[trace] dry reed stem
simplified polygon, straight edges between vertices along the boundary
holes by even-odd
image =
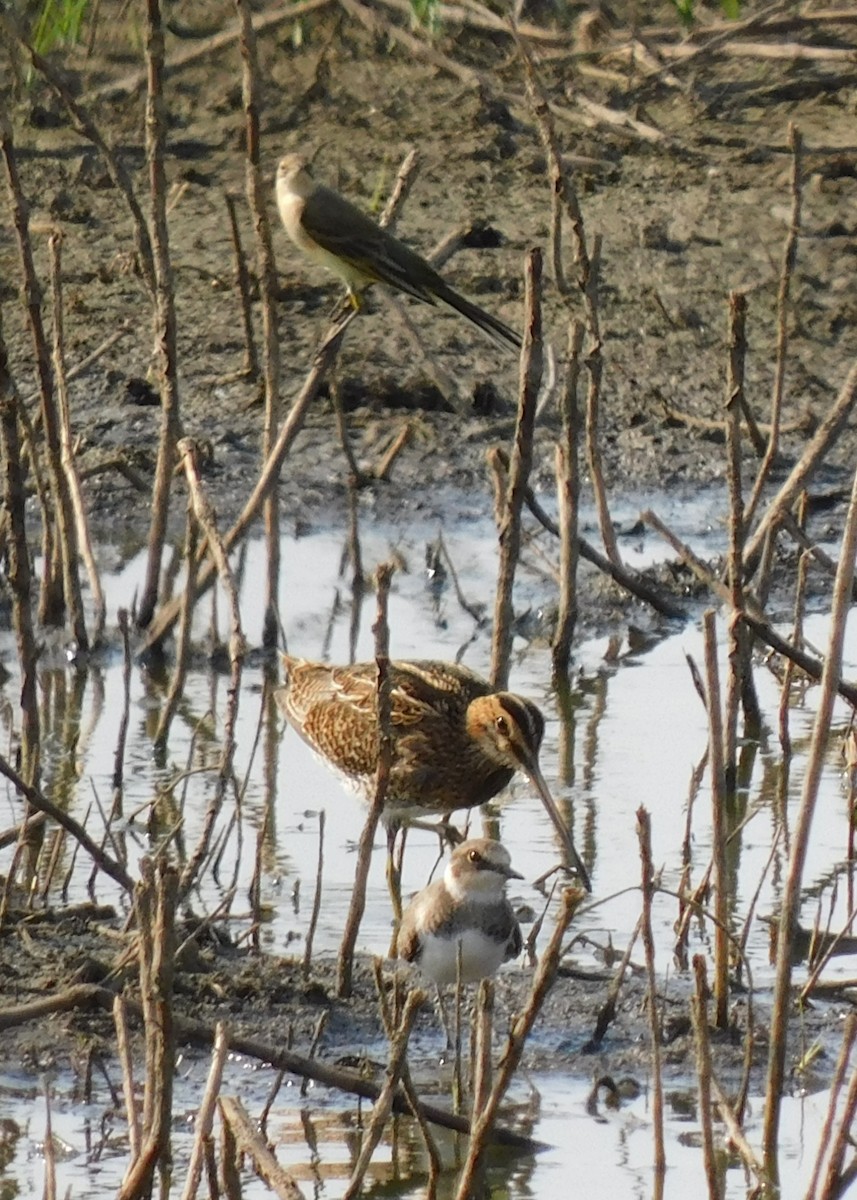
[[[799,649],[782,637],[768,624],[767,620],[761,619],[745,611],[741,615],[741,619],[752,630],[755,635],[772,649],[799,667],[807,676],[815,681],[821,681],[825,664],[811,655]],[[834,684],[836,691],[854,707],[857,707],[857,686],[839,678]]]
[[[165,63],[165,74],[171,79],[186,67],[196,64],[200,60],[229,48],[240,36],[240,23],[236,23],[229,28],[197,41],[170,56]],[[253,23],[255,31],[259,33],[274,29],[283,23],[294,21],[329,4],[331,0],[298,0],[286,9],[277,4],[257,15]],[[86,103],[97,103],[134,94],[146,85],[146,71],[137,69],[119,79],[113,79],[87,91],[83,98]]]
[[[426,62],[432,67],[457,79],[468,88],[480,92],[490,92],[492,81],[488,75],[461,64],[439,50],[435,46],[401,28],[358,0],[338,0],[341,7],[352,17],[358,20],[373,36],[399,43],[412,58]]]
[[[40,727],[36,671],[38,651],[31,613],[32,571],[27,542],[25,512],[24,481],[21,469],[21,454],[18,429],[18,405],[8,363],[8,354],[0,323],[0,443],[3,478],[3,507],[9,519],[9,536],[5,550],[7,561],[5,577],[12,599],[12,624],[15,632],[21,675],[20,710],[21,732],[21,770],[27,786],[37,784],[40,776]],[[30,815],[28,811],[23,819],[25,827]]]
[[[313,945],[319,916],[322,896],[324,857],[325,810],[321,809],[318,814],[319,835],[316,877],[312,909],[305,940],[305,949],[302,964],[302,974],[304,979],[308,979],[311,969]]]
[[[240,1156],[236,1133],[231,1122],[224,1119],[222,1108],[224,1098],[220,1097],[218,1102],[221,1112],[221,1138],[220,1175],[216,1182],[213,1200],[219,1200],[221,1190],[228,1200],[242,1200],[243,1194],[241,1185],[240,1166]]]
[[[617,584],[664,616],[681,619],[688,617],[688,610],[666,593],[662,592],[643,576],[629,568],[613,563],[583,538],[579,537],[577,541],[577,551],[580,557],[614,580]],[[559,538],[559,527],[541,505],[529,486],[525,492],[525,502],[532,515],[548,531]],[[504,450],[496,448],[488,452],[491,457],[490,464],[495,474],[508,469],[508,456]]]
[[[230,636],[230,672],[217,783],[207,808],[198,842],[183,869],[179,885],[180,897],[185,897],[202,871],[211,846],[211,840],[229,785],[235,783],[234,774],[235,735],[243,667],[243,656],[232,652],[238,649],[237,639]],[[236,801],[240,809],[240,800],[245,792],[260,733],[261,722],[264,718],[264,706],[260,711],[260,716],[252,751],[247,766],[247,774],[243,786],[239,789]],[[273,698],[267,688],[264,694],[269,705],[273,709]],[[273,710],[268,713],[270,727],[273,722]],[[238,866],[237,859],[235,869],[237,876]]]
[[[57,1195],[56,1180],[56,1157],[52,1125],[50,1090],[50,1082],[46,1077],[43,1082],[43,1091],[45,1103],[45,1133],[43,1145],[43,1154],[45,1166],[45,1175],[43,1193],[44,1200],[56,1200]]]
[[[185,559],[187,563],[187,575],[182,598],[181,618],[179,624],[171,682],[160,716],[153,740],[153,748],[160,761],[164,758],[171,724],[182,698],[192,644],[192,632],[196,598],[196,575],[198,566],[196,552],[199,540],[199,525],[193,510],[192,499],[189,494],[185,549]]]
[[[855,1115],[857,1111],[857,1070],[852,1067],[850,1082],[839,1120],[839,1124],[831,1149],[824,1184],[818,1200],[835,1200],[844,1195],[857,1177],[857,1155],[853,1154],[847,1166],[843,1166],[846,1147],[854,1148],[853,1134]],[[857,1017],[852,1013],[848,1016],[841,1057],[846,1060],[846,1066],[857,1035]]]
[[[563,937],[584,895],[583,889],[568,887],[560,890],[560,906],[551,938],[543,953],[532,983],[530,995],[524,1009],[513,1022],[491,1091],[477,1119],[472,1125],[467,1157],[461,1172],[456,1193],[456,1200],[470,1200],[474,1181],[478,1177],[489,1140],[496,1136],[494,1124],[499,1107],[518,1067],[526,1042],[547,995],[555,979],[561,955]]]
[[[726,422],[720,420],[689,413],[666,402],[663,397],[659,397],[659,406],[664,419],[681,423],[692,429],[703,430],[707,432],[726,433]],[[802,416],[790,422],[781,423],[779,433],[795,433],[810,436],[818,428],[818,422],[811,410],[807,409]],[[747,413],[741,412],[754,446],[757,438],[764,444],[764,434],[770,435],[772,426],[763,422],[758,422],[748,417]]]
[[[830,1085],[830,1092],[827,1110],[818,1145],[811,1178],[805,1194],[807,1200],[813,1200],[817,1194],[818,1184],[825,1157],[829,1154],[837,1108],[855,1039],[857,1035],[857,1019],[852,1013],[846,1024],[841,1047]]]
[[[422,1111],[411,1076],[407,1058],[404,1059],[401,1075],[401,1087],[409,1106],[410,1115],[414,1118],[420,1131],[429,1164],[429,1176],[427,1182],[425,1200],[434,1200],[436,1193],[438,1180],[442,1170],[442,1159],[430,1127]],[[394,1020],[385,991],[382,970],[382,960],[376,957],[373,961],[373,976],[379,1003],[381,1017],[387,1039],[391,1041],[394,1035]],[[395,992],[397,1001],[400,982],[398,972],[395,976]]]
[[[661,1032],[657,1001],[657,980],[655,966],[655,948],[652,925],[652,902],[655,888],[654,871],[651,848],[651,828],[650,813],[641,805],[636,813],[642,872],[642,898],[641,933],[644,946],[648,982],[647,1003],[650,1025],[652,1052],[652,1112],[653,1126],[655,1186],[657,1195],[662,1194],[663,1180],[666,1170],[666,1159],[664,1135],[664,1100],[661,1064]]]
[[[176,458],[176,446],[181,433],[177,348],[177,327],[173,276],[170,258],[166,202],[167,186],[165,168],[167,113],[163,95],[164,35],[159,0],[146,0],[146,39],[147,91],[145,115],[145,139],[150,181],[152,250],[154,266],[154,305],[155,335],[154,353],[161,405],[161,426],[151,503],[151,517],[146,568],[137,615],[137,625],[145,630],[155,614],[166,534],[172,476]]]
[[[820,693],[798,814],[793,832],[787,873],[779,915],[777,954],[766,1087],[767,1102],[763,1130],[764,1159],[767,1172],[776,1183],[778,1177],[777,1153],[781,1094],[785,1079],[786,1036],[791,994],[791,934],[798,921],[803,870],[826,750],[826,746],[842,664],[842,651],[854,577],[854,563],[857,552],[857,474],[855,474],[843,536],[831,610],[831,632],[822,674]],[[857,365],[850,372],[851,390],[857,396]]]
[[[745,720],[752,703],[748,696],[752,691],[752,665],[749,652],[749,636],[738,615],[743,608],[743,556],[744,530],[741,467],[741,446],[740,413],[745,400],[744,385],[744,368],[746,352],[746,296],[734,290],[729,296],[729,356],[727,374],[727,471],[729,502],[729,540],[727,558],[727,577],[730,596],[731,610],[727,622],[727,655],[728,665],[724,717],[723,763],[726,789],[733,795],[737,784],[737,735],[739,703],[745,697]]]
[[[241,26],[239,43],[242,61],[242,93],[245,119],[246,149],[245,167],[247,199],[253,219],[256,248],[257,274],[262,312],[263,375],[264,387],[263,462],[270,456],[281,417],[280,380],[280,360],[275,301],[278,284],[271,232],[268,220],[264,185],[260,164],[260,118],[262,106],[262,93],[255,33],[247,0],[234,0]],[[267,575],[262,638],[263,647],[276,648],[279,625],[278,615],[278,598],[280,571],[280,538],[277,494],[275,490],[267,495],[263,505],[266,542]]]
[[[708,989],[705,958],[698,954],[693,956],[693,965],[695,980],[695,992],[691,999],[691,1011],[696,1049],[696,1063],[699,1103],[699,1115],[702,1140],[704,1165],[710,1200],[720,1200],[721,1196],[715,1157],[711,1095],[711,1049],[709,1036],[707,1007]]]
[[[107,142],[87,110],[74,98],[66,85],[60,72],[30,46],[17,30],[12,31],[27,52],[34,68],[44,77],[67,111],[73,128],[78,135],[89,141],[99,150],[111,180],[124,197],[132,219],[139,268],[149,293],[153,298],[155,291],[155,278],[153,252],[147,224],[127,171]],[[9,23],[9,15],[0,15],[0,20]]]
[[[284,1047],[235,1033],[229,1041],[232,1051],[297,1075],[309,1077],[323,1086],[338,1089],[374,1102],[380,1093],[380,1086],[375,1080],[320,1059],[312,1059]],[[0,1032],[31,1021],[39,1021],[53,1014],[95,1008],[111,1013],[116,994],[107,987],[90,984],[77,984],[28,1004],[0,1007]],[[175,1013],[173,1023],[177,1043],[211,1049],[216,1028],[211,1024]],[[420,1111],[424,1120],[459,1133],[469,1134],[470,1122],[437,1105],[419,1101]],[[526,1153],[532,1153],[543,1148],[543,1144],[508,1127],[495,1126],[491,1135],[492,1142]],[[411,1114],[411,1103],[403,1091],[394,1098],[394,1112]],[[126,1002],[129,1011],[138,1021],[142,1016],[142,1005],[129,998]]]
[[[830,935],[829,928],[825,936],[824,949],[817,961],[813,962],[811,974],[802,988],[799,995],[799,1002],[801,1006],[805,1005],[818,984],[822,972],[836,952],[843,939],[849,935],[849,931],[857,918],[857,906],[852,905],[840,930],[834,935]]]
[[[241,377],[256,380],[259,367],[253,327],[249,277],[239,229],[234,198],[228,193],[224,193],[233,247],[234,269],[234,283],[238,296],[241,313],[244,338],[244,362],[240,373]]]
[[[513,639],[513,586],[521,545],[521,514],[532,461],[535,415],[543,364],[541,305],[542,256],[538,249],[530,249],[525,260],[524,338],[520,360],[518,404],[514,443],[509,470],[509,478],[498,535],[499,543],[498,583],[495,599],[490,678],[493,687],[499,689],[507,687]]]
[[[393,1101],[406,1061],[406,1055],[410,1034],[419,1009],[426,1001],[426,993],[420,989],[409,990],[399,1024],[391,1041],[389,1058],[383,1087],[375,1104],[362,1140],[349,1182],[343,1193],[343,1200],[352,1200],[361,1192],[363,1181],[374,1151],[382,1135],[393,1105]]]
[[[4,160],[12,221],[17,241],[22,284],[22,294],[32,341],[34,358],[39,381],[40,412],[45,441],[48,475],[54,508],[45,504],[42,494],[43,547],[44,563],[38,617],[41,624],[59,627],[63,624],[66,598],[63,593],[69,559],[68,546],[74,544],[73,521],[62,471],[59,425],[50,352],[41,313],[41,289],[36,272],[29,230],[29,208],[22,189],[13,137],[7,111],[4,107],[0,113],[0,151]],[[38,453],[35,442],[31,440],[31,452],[34,461]],[[55,520],[59,538],[54,538],[53,527]],[[83,629],[83,648],[86,649],[86,633]],[[58,557],[60,569],[56,569]]]
[[[592,1052],[598,1049],[610,1025],[616,1019],[617,1003],[621,988],[630,965],[633,948],[640,934],[642,926],[642,915],[636,924],[615,974],[609,986],[606,999],[600,1007],[592,1035],[584,1047],[584,1052]]]
[[[4,849],[18,841],[22,836],[22,824],[31,827],[45,825],[47,819],[44,813],[35,813],[24,821],[14,825],[0,832],[0,850]]]
[[[802,194],[802,137],[794,122],[789,123],[789,143],[792,155],[791,194],[792,202],[789,226],[785,240],[777,299],[777,337],[774,380],[772,390],[770,416],[770,431],[766,449],[745,514],[745,524],[749,525],[755,513],[763,489],[779,453],[779,444],[788,342],[788,310],[791,281],[794,270],[801,224]]]
[[[591,250],[587,245],[583,214],[570,172],[562,161],[550,103],[538,77],[526,40],[512,28],[524,73],[527,97],[537,123],[548,161],[552,195],[552,211],[558,206],[564,209],[570,222],[574,251],[573,263],[577,286],[583,302],[589,342],[585,361],[589,376],[586,409],[586,450],[601,535],[608,560],[619,568],[621,560],[609,509],[598,441],[598,432],[602,367],[598,288],[601,242],[600,234],[594,236]],[[556,235],[552,239],[552,252],[557,283],[561,292],[564,278],[561,262],[557,273],[557,265],[561,252],[559,241],[559,222],[554,219]]]
[[[332,382],[331,389],[335,420],[339,438],[348,469],[349,498],[352,491],[361,487],[367,482],[367,476],[360,468],[351,445],[347,419],[343,404],[341,391],[338,382]]]
[[[133,1065],[126,1011],[126,1004],[122,996],[117,995],[114,1000],[113,1015],[119,1061],[122,1073],[124,1101],[129,1140],[129,1168],[134,1166],[141,1152],[141,1139],[140,1116],[135,1093]]]
[[[0,774],[6,777],[13,785],[18,794],[28,802],[29,806],[43,812],[51,819],[60,825],[77,840],[99,867],[124,889],[130,891],[134,885],[133,880],[123,866],[108,856],[86,832],[83,826],[47,797],[37,788],[29,785],[13,767],[0,755]]]
[[[341,943],[337,975],[337,995],[344,999],[351,996],[354,948],[365,906],[365,895],[374,838],[383,810],[389,778],[392,754],[392,739],[390,723],[389,633],[387,621],[387,609],[393,566],[389,563],[382,563],[376,568],[375,579],[377,594],[376,620],[373,626],[375,638],[375,656],[378,675],[376,693],[378,727],[379,731],[377,772],[374,797],[360,838],[354,887]]]
[[[584,335],[584,325],[575,318],[569,325],[569,354],[564,384],[560,397],[561,439],[556,446],[555,469],[558,499],[559,564],[560,584],[556,627],[552,644],[553,669],[554,679],[568,678],[572,644],[577,617],[577,602],[576,587],[579,552],[578,516],[580,489],[579,455],[580,421],[577,391],[580,371],[580,357]]]
[[[756,570],[766,537],[778,526],[783,512],[790,508],[806,485],[812,474],[834,443],[848,419],[857,399],[857,362],[849,371],[836,399],[806,447],[800,459],[769,504],[745,548],[745,575]]]
[[[329,1010],[324,1010],[319,1016],[316,1022],[309,1048],[309,1058],[314,1057],[322,1038],[327,1022]],[[302,1081],[300,1091],[300,1095],[303,1100],[306,1096],[308,1091],[309,1079],[305,1077]]]
[[[492,1085],[492,1040],[495,991],[493,980],[485,978],[480,983],[474,1017],[475,1029],[472,1078],[472,1124],[475,1124],[488,1101]]]
[[[176,869],[161,862],[156,869],[150,858],[141,861],[141,879],[134,891],[142,1015],[144,1024],[146,1064],[142,1121],[143,1147],[137,1160],[128,1170],[119,1192],[119,1200],[129,1200],[149,1194],[154,1182],[154,1171],[159,1170],[162,1194],[168,1194],[171,1169],[170,1141],[175,1050],[175,1035],[172,991],[175,953],[175,912],[178,878]]]
[[[187,1172],[185,1186],[182,1193],[182,1200],[195,1200],[202,1177],[202,1173],[212,1145],[213,1120],[222,1079],[223,1069],[229,1049],[229,1032],[225,1023],[219,1022],[216,1027],[213,1051],[205,1090],[194,1121],[194,1140]]]
[[[400,453],[409,445],[413,438],[414,424],[410,421],[406,421],[403,425],[378,463],[374,468],[372,474],[377,481],[385,481],[389,479],[392,468]]]
[[[715,923],[714,944],[714,991],[717,1028],[724,1029],[728,1026],[728,876],[726,858],[726,817],[727,791],[725,775],[723,721],[717,654],[716,615],[713,610],[707,610],[703,617],[707,711],[709,727],[709,758],[711,782],[712,816],[712,851]]]
[[[89,533],[85,507],[74,457],[65,362],[61,256],[62,234],[56,230],[49,237],[49,255],[53,318],[53,363],[60,459],[61,495],[57,497],[57,506],[62,508],[61,527],[64,588],[73,636],[78,648],[85,651],[90,644],[86,629],[83,600],[77,560],[79,553],[85,564],[92,594],[95,620],[92,643],[97,645],[102,638],[106,615],[106,605]]]
[[[726,1127],[730,1143],[740,1156],[747,1170],[755,1175],[759,1191],[758,1195],[763,1196],[768,1189],[768,1182],[765,1176],[763,1167],[745,1136],[737,1115],[716,1078],[712,1075],[711,1084],[717,1103],[718,1112]]]
[[[177,448],[185,473],[195,518],[205,537],[208,550],[216,564],[220,580],[229,604],[230,618],[230,630],[229,651],[231,663],[241,662],[247,649],[241,623],[240,607],[235,579],[225,546],[218,530],[214,513],[201,482],[198,464],[198,447],[192,439],[184,438],[179,441]]]
[[[280,1165],[264,1140],[255,1128],[241,1101],[236,1097],[221,1096],[217,1101],[224,1127],[228,1127],[234,1142],[236,1155],[231,1158],[235,1171],[235,1182],[238,1183],[237,1168],[237,1154],[241,1153],[249,1158],[257,1175],[280,1200],[303,1200],[303,1194],[293,1176]],[[241,1196],[240,1183],[236,1195]]]
[[[778,717],[778,729],[785,771],[791,756],[791,739],[789,729],[789,716],[792,680],[794,675],[794,664],[787,658],[782,679]],[[794,646],[802,648],[804,611],[808,574],[809,554],[805,551],[799,556],[793,610],[793,619],[791,641]],[[801,532],[805,529],[807,509],[807,493],[803,492],[799,498],[796,525]]]

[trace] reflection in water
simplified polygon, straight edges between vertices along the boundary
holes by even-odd
[[[278,664],[247,658],[236,717],[234,760],[224,763],[224,729],[230,702],[230,678],[194,658],[164,753],[156,758],[151,747],[169,687],[169,673],[157,664],[129,664],[127,679],[121,650],[78,670],[48,653],[38,667],[44,789],[136,876],[138,859],[174,835],[184,865],[202,855],[189,905],[226,922],[230,903],[241,917],[228,926],[236,941],[252,934],[266,950],[303,954],[318,871],[319,809],[328,813],[315,954],[334,954],[339,946],[365,811],[283,726],[270,693]],[[570,687],[557,697],[545,692],[552,673],[548,648],[520,643],[510,686],[539,703],[548,716],[542,766],[592,874],[596,897],[610,897],[580,930],[624,949],[639,916],[639,865],[633,813],[641,802],[652,812],[654,853],[668,887],[699,885],[710,858],[710,790],[699,768],[708,741],[705,715],[687,670],[685,654],[700,652],[697,630],[689,628],[623,654],[599,641],[579,647]],[[495,1164],[495,1183],[517,1196],[565,1197],[572,1168],[581,1194],[649,1195],[650,1131],[645,1096],[605,1115],[600,1143],[584,1107],[586,1086],[560,1074],[514,1110],[514,1118],[557,1148],[535,1159]],[[359,550],[338,530],[284,541],[281,607],[290,651],[337,661],[371,656],[372,636],[363,606],[362,576],[397,543],[411,563],[423,563],[425,545],[439,531],[362,529]],[[728,858],[730,918],[734,935],[743,936],[749,911],[768,914],[777,903],[786,851],[784,832],[800,783],[813,715],[814,691],[807,691],[790,711],[791,765],[769,734],[741,743]],[[455,658],[461,646],[465,664],[484,674],[490,657],[488,634],[471,599],[491,596],[494,584],[494,531],[462,523],[444,531],[445,590],[419,573],[396,573],[389,620],[394,656]],[[837,882],[847,836],[849,797],[839,783],[840,764],[832,746],[807,869],[807,905],[800,928],[830,934],[841,928],[848,902]],[[316,1106],[291,1110],[291,1094],[283,1093],[270,1117],[271,1134],[295,1145],[319,1195],[336,1196],[353,1160],[354,1118]],[[69,901],[117,902],[118,892],[69,838],[53,830],[29,848],[13,903],[38,907],[67,894]],[[514,781],[511,804],[502,796],[483,814],[489,832],[507,842],[525,878],[514,901],[540,912],[543,901],[529,885],[557,858],[553,832],[525,783]],[[419,1195],[427,1167],[418,1132],[402,1121],[395,1154],[381,1160],[369,1186],[398,1195]],[[381,954],[389,944],[390,918],[381,854],[376,854],[359,945]],[[242,566],[242,616],[252,645],[261,629],[264,545],[252,543]],[[436,839],[414,830],[405,861],[405,894],[423,887],[438,856]],[[676,901],[663,896],[654,911],[659,968],[668,969],[675,941]],[[7,747],[18,742],[20,680],[14,674],[0,691],[0,722]],[[766,927],[755,919],[745,933],[756,987],[769,981]],[[214,648],[223,640],[224,605],[213,599],[194,634]],[[760,672],[757,682],[768,729],[776,728],[780,684]],[[135,584],[133,569],[107,583],[110,608],[130,604]],[[67,1140],[81,1147],[80,1115],[59,1105],[56,1117]],[[541,605],[540,582],[522,577],[518,604]],[[28,1161],[6,1125],[0,1125],[0,1153]],[[670,1165],[692,1190],[699,1183],[698,1156],[683,1167]],[[692,922],[686,932],[687,955],[705,947],[705,931]],[[14,840],[0,848],[0,872],[7,874],[15,852]],[[452,597],[450,559],[469,605]],[[78,1162],[73,1191],[84,1195],[89,1176]],[[7,825],[21,820],[22,807],[9,796]],[[584,965],[596,957],[581,940],[574,948]],[[4,660],[15,661],[11,636],[5,633]],[[455,1163],[455,1139],[444,1144],[445,1161]]]

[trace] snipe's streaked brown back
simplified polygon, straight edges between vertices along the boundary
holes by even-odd
[[[384,812],[388,823],[405,822],[433,813],[445,814],[486,803],[509,783],[516,770],[522,770],[534,785],[567,851],[570,864],[589,890],[589,878],[539,768],[538,755],[544,731],[544,718],[535,704],[513,693],[494,691],[486,681],[464,667],[436,660],[392,661],[390,667],[393,756]],[[367,800],[374,794],[378,752],[376,697],[377,668],[374,661],[339,667],[282,655],[288,679],[274,695],[288,722],[320,757]]]

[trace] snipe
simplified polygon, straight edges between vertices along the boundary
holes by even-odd
[[[493,691],[489,683],[464,667],[436,660],[390,662],[393,757],[383,816],[388,828],[407,824],[430,814],[443,814],[483,804],[500,792],[518,769],[525,773],[538,793],[564,847],[568,865],[574,869],[587,890],[591,890],[588,874],[541,773],[537,757],[544,733],[544,718],[535,704],[513,693]],[[288,722],[323,760],[368,801],[374,795],[378,749],[376,702],[376,665],[374,661],[339,667],[282,655],[288,680],[274,695]]]

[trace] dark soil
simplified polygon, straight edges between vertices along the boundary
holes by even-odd
[[[723,432],[665,415],[665,405],[694,419],[718,423],[725,413],[727,294],[739,288],[748,298],[747,397],[758,419],[765,422],[773,383],[780,266],[791,206],[789,124],[794,121],[805,140],[802,232],[787,319],[790,340],[785,378],[782,476],[807,443],[806,415],[827,412],[857,352],[857,172],[854,141],[857,71],[853,64],[704,56],[694,68],[673,64],[683,86],[630,74],[627,61],[575,58],[572,32],[565,51],[544,50],[537,70],[562,112],[557,130],[584,212],[588,240],[603,237],[599,294],[604,364],[600,446],[609,493],[695,487],[725,478]],[[421,168],[398,224],[398,234],[424,253],[462,222],[486,222],[496,233],[489,248],[462,250],[444,270],[453,286],[518,329],[522,324],[523,254],[534,245],[546,251],[551,201],[545,159],[512,43],[507,36],[451,27],[439,32],[438,48],[483,73],[481,93],[366,28],[331,4],[261,35],[263,162],[269,177],[286,150],[318,151],[315,175],[369,210],[385,195],[407,150],[418,146]],[[47,281],[47,224],[63,227],[67,363],[74,365],[124,322],[128,334],[69,387],[82,468],[119,456],[137,470],[143,492],[114,469],[88,479],[86,492],[96,533],[128,548],[144,542],[160,419],[153,373],[151,308],[135,262],[129,214],[91,146],[72,132],[60,104],[38,74],[12,97],[16,151],[41,280]],[[245,194],[239,49],[233,44],[166,76],[171,249],[177,303],[181,413],[184,430],[206,447],[204,478],[224,528],[240,510],[259,472],[262,416],[259,382],[238,378],[244,351],[224,193]],[[484,451],[511,438],[518,364],[454,314],[404,302],[426,348],[420,352],[382,296],[373,294],[350,329],[336,369],[357,459],[372,466],[407,419],[414,430],[388,481],[370,486],[365,520],[412,513],[448,519],[492,510]],[[297,1040],[306,1039],[332,988],[324,975],[306,991],[278,959],[228,960],[213,951],[201,970],[181,974],[180,1003],[211,1020],[223,1014],[276,1041],[291,1021]],[[110,24],[118,5],[104,4],[93,58],[76,48],[52,58],[129,168],[141,198],[147,194],[142,91],[106,96],[105,85],[139,68],[139,32],[129,18]],[[565,980],[550,996],[533,1057],[564,1047],[578,1070],[635,1071],[648,1054],[640,984],[633,981],[601,1054],[583,1054],[607,985]],[[311,413],[285,465],[279,489],[283,526],[295,529],[342,519],[348,477],[328,393]],[[280,272],[278,312],[284,403],[297,395],[341,289],[295,253],[279,225],[271,191],[269,209]],[[45,927],[27,936],[27,957],[16,932],[0,939],[5,1003],[21,1002],[103,969],[103,938],[82,927]],[[9,220],[0,229],[0,299],[12,373],[21,395],[34,395],[37,382],[20,290],[18,253]],[[828,502],[812,530],[816,537],[838,528],[857,450],[851,422],[813,485]],[[84,1030],[111,1033],[105,1018],[68,1016],[3,1034],[38,1061]],[[376,1005],[366,976],[358,1004],[334,1005],[326,1039],[338,1051],[377,1039]],[[229,4],[172,4],[167,58],[234,17]],[[545,254],[545,332],[562,359],[570,315],[583,315],[575,298],[567,309],[552,284]],[[540,419],[532,483],[551,497],[557,420],[551,405]],[[662,130],[658,142],[595,121],[575,100],[581,94]],[[184,521],[183,483],[177,479],[170,527],[179,535]],[[692,1071],[686,1036],[667,1057],[678,1072]],[[251,220],[242,199],[238,207],[245,250],[254,262]],[[854,25],[814,37],[853,49]],[[443,398],[432,379],[431,362],[454,380],[453,395]],[[501,984],[515,1006],[529,979],[514,974]],[[823,1009],[811,1021],[839,1036],[838,1016]],[[611,619],[626,621],[627,607],[611,584]],[[677,18],[666,3],[657,15],[668,26]],[[607,586],[592,572],[590,600]],[[746,447],[747,483],[753,480],[753,455]],[[621,2],[612,7],[620,29],[626,16]]]

